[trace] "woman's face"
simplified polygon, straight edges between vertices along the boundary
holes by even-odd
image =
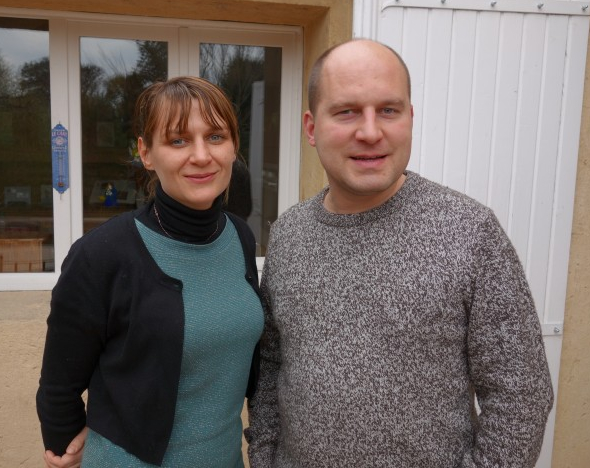
[[[163,127],[154,134],[152,147],[148,148],[143,138],[138,138],[138,149],[143,163],[146,169],[155,171],[165,192],[177,201],[193,209],[202,210],[210,208],[213,202],[229,185],[233,163],[236,157],[233,143],[226,125],[221,128],[215,128],[205,122],[201,114],[200,105],[194,100],[186,131],[182,133],[177,129],[170,132],[168,138]]]

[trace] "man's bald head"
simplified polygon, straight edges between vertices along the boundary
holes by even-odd
[[[314,114],[316,112],[318,103],[321,97],[321,83],[322,73],[324,66],[334,51],[339,50],[344,53],[346,48],[351,45],[359,45],[364,42],[372,46],[381,47],[391,52],[403,68],[407,81],[408,95],[411,99],[411,81],[409,71],[406,64],[401,57],[395,50],[388,46],[379,42],[367,39],[354,39],[335,45],[325,51],[316,61],[312,67],[309,78],[308,87],[308,103],[310,111]]]

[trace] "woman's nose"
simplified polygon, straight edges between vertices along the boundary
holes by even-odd
[[[202,165],[208,163],[211,158],[207,144],[203,141],[197,139],[190,147],[190,161],[194,164]]]

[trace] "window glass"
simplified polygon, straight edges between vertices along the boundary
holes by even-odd
[[[200,47],[199,73],[201,77],[208,79],[223,88],[236,108],[240,130],[240,151],[242,158],[235,163],[229,193],[228,210],[245,218],[255,234],[257,242],[257,255],[265,256],[270,223],[276,220],[278,212],[279,147],[282,48],[202,43]]]
[[[145,202],[145,172],[138,155],[132,125],[135,102],[140,93],[151,83],[167,79],[168,47],[166,42],[86,37],[80,39],[81,66],[80,73],[81,91],[83,194],[84,220],[84,233],[116,214],[133,209]]]
[[[0,272],[33,272],[54,271],[53,208],[51,140],[48,21],[12,18],[0,18],[0,268]]]

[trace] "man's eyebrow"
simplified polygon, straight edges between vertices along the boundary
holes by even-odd
[[[407,105],[408,101],[406,99],[400,98],[391,98],[393,99],[388,99],[383,101],[380,105],[380,107],[393,106],[402,106]]]
[[[342,109],[364,107],[365,104],[354,101],[337,101],[328,106],[328,110],[333,110]],[[376,103],[376,107],[379,108],[393,106],[404,106],[408,104],[407,99],[401,98],[388,98]]]
[[[359,106],[359,104],[355,102],[351,101],[341,101],[339,102],[335,102],[328,106],[328,109],[331,110],[347,108],[354,108]]]

